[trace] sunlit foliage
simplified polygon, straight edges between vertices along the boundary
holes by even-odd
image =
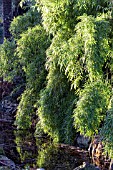
[[[20,34],[26,31],[29,27],[31,28],[35,26],[36,24],[40,23],[41,19],[40,13],[35,9],[30,9],[29,11],[22,16],[19,16],[13,19],[12,24],[11,22],[10,30],[12,34],[12,35],[16,40],[20,38]]]
[[[80,0],[36,0],[35,11],[31,10],[24,15],[20,17],[15,18],[12,23],[10,29],[15,41],[9,42],[5,41],[1,48],[1,59],[0,63],[2,75],[7,77],[15,72],[15,67],[20,68],[25,75],[26,87],[24,92],[21,97],[16,117],[16,121],[17,127],[25,129],[30,127],[32,123],[32,115],[37,113],[39,120],[36,129],[36,133],[38,133],[38,126],[56,142],[72,143],[76,131],[78,131],[82,134],[91,137],[96,134],[105,132],[103,136],[106,151],[111,155],[112,147],[112,141],[110,137],[113,132],[109,130],[112,123],[112,106],[108,108],[109,101],[112,95],[113,77],[113,26],[112,22],[113,16],[112,9],[113,5],[112,1],[102,0],[93,0],[95,1],[87,0],[84,1]]]
[[[100,124],[105,117],[105,115],[109,101],[110,92],[110,88],[105,83],[101,81],[96,81],[98,82],[93,82],[90,84],[86,84],[84,89],[83,90],[80,94],[79,99],[77,103],[77,107],[74,111],[75,128],[79,131],[86,136],[90,136],[90,137],[96,134],[98,134],[99,130]]]
[[[18,129],[19,127],[25,129],[30,127],[31,123],[31,118],[33,114],[34,106],[38,99],[38,97],[40,90],[44,87],[46,78],[46,71],[44,66],[46,57],[45,56],[45,51],[49,44],[49,40],[42,26],[38,25],[37,26],[33,28],[29,28],[27,32],[24,32],[21,36],[21,37],[17,42],[17,51],[20,63],[21,63],[22,69],[24,72],[26,76],[26,89],[22,95],[22,97],[18,107],[18,110],[16,118],[16,122]]]
[[[107,112],[107,115],[105,119],[105,122],[101,130],[101,137],[103,141],[105,146],[105,150],[106,154],[107,154],[111,157],[113,158],[113,129],[112,131],[113,127],[113,97],[111,97],[109,105]]]
[[[40,100],[39,102],[40,106],[38,110],[38,114],[40,118],[41,124],[46,134],[47,133],[53,138],[55,142],[62,141],[66,143],[71,143],[74,135],[75,131],[73,127],[73,122],[72,113],[74,105],[74,101],[76,98],[76,97],[73,90],[71,91],[70,92],[70,87],[65,76],[60,72],[58,68],[54,68],[54,66],[52,66],[47,78],[48,78],[48,83],[45,90],[42,91],[40,95]]]
[[[3,44],[1,45],[0,50],[0,75],[4,77],[4,78],[9,80],[10,81],[12,80],[15,75],[19,74],[20,70],[20,65],[18,64],[19,62],[18,58],[15,51],[16,47],[16,45],[15,41],[11,41],[11,42],[5,39]]]

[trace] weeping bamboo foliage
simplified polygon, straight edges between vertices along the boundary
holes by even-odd
[[[26,89],[22,95],[22,97],[18,107],[18,110],[16,118],[16,123],[18,128],[26,129],[30,128],[32,115],[35,115],[34,109],[35,105],[36,101],[37,102],[40,90],[45,86],[46,75],[46,71],[44,67],[45,61],[45,51],[49,44],[49,40],[44,29],[43,29],[41,25],[37,25],[37,26],[27,29],[29,30],[20,35],[22,36],[21,37],[17,43],[17,49],[18,57],[22,67],[22,69],[24,72],[26,76]]]
[[[41,9],[42,13],[43,25],[46,30],[49,34],[53,34],[52,42],[50,46],[47,51],[47,60],[46,65],[49,71],[49,76],[52,71],[53,67],[60,67],[60,74],[64,73],[67,79],[71,86],[71,90],[75,90],[75,95],[73,99],[75,109],[74,107],[72,114],[74,119],[73,122],[76,130],[83,134],[87,136],[92,136],[100,132],[100,126],[102,122],[106,121],[106,113],[108,108],[108,104],[111,96],[112,83],[112,32],[111,34],[112,26],[111,22],[112,14],[112,2],[102,1],[83,1],[64,1],[45,1],[41,0],[37,2],[39,2]],[[54,111],[54,107],[50,107],[47,113],[46,107],[50,106],[43,95],[50,96],[46,94],[46,90],[51,89],[55,86],[52,80],[53,76],[50,77],[52,78],[48,78],[48,84],[51,79],[51,88],[48,85],[42,94],[41,99],[39,110],[39,116],[43,125],[43,129],[47,132],[53,131],[49,136],[54,136],[54,131],[58,138],[59,134],[57,130],[58,125],[53,127],[51,123],[53,119],[57,122],[60,117],[52,117],[50,113]],[[52,101],[54,102],[57,95],[57,89],[56,92],[53,96]],[[52,67],[49,65],[53,65]]]
[[[55,57],[60,68],[60,70],[64,70],[65,74],[71,83],[71,86],[75,88],[75,92],[78,92],[79,97],[79,101],[77,103],[77,107],[74,111],[74,120],[75,128],[83,134],[89,136],[91,136],[98,132],[101,121],[104,119],[103,113],[106,113],[108,103],[110,95],[110,90],[109,85],[104,85],[105,83],[103,71],[104,64],[110,56],[111,49],[109,43],[109,31],[110,31],[108,22],[101,17],[95,18],[91,16],[84,15],[84,16],[78,18],[82,20],[75,26],[75,34],[70,38],[66,42],[66,40],[62,38],[62,35],[56,35],[53,42],[48,50],[48,59],[55,61]],[[58,45],[60,37],[63,41],[60,41],[60,46]]]
[[[16,74],[18,73],[19,69],[19,67],[18,62],[19,62],[15,52],[16,46],[16,45],[15,41],[13,41],[11,42],[5,39],[3,44],[0,47],[0,75],[7,79],[7,80],[11,81]]]
[[[40,23],[41,21],[41,17],[39,12],[35,9],[32,9],[32,7],[29,11],[22,16],[19,16],[13,19],[13,23],[12,21],[10,28],[11,33],[15,40],[17,40],[21,37],[20,34],[22,34],[25,30],[26,32],[29,27],[31,28]]]
[[[15,124],[16,124],[18,129],[25,129],[23,130],[30,128],[32,124],[32,117],[35,117],[36,113],[35,103],[37,102],[39,95],[40,90],[44,87],[45,87],[47,72],[45,68],[46,54],[46,50],[48,47],[50,43],[50,41],[47,34],[44,29],[39,22],[40,22],[40,17],[39,12],[35,10],[37,9],[32,10],[30,9],[27,13],[22,16],[19,16],[12,21],[10,30],[13,36],[11,41],[5,40],[3,44],[2,46],[1,44],[0,55],[1,53],[0,60],[0,72],[4,79],[7,79],[11,81],[16,77],[14,76],[21,76],[21,78],[24,78],[25,90],[21,96],[19,100],[20,100],[17,111],[16,120]]]
[[[52,65],[47,78],[48,78],[48,82],[46,88],[41,93],[39,102],[40,106],[38,110],[38,114],[40,118],[41,125],[44,130],[44,132],[48,134],[53,138],[55,142],[61,141],[67,143],[72,143],[75,131],[73,125],[73,121],[72,114],[74,106],[75,95],[73,89],[71,92],[70,89],[70,85],[67,80],[65,75],[60,72],[59,68],[55,67]]]
[[[38,135],[39,127],[55,141],[58,142],[72,143],[76,132],[77,131],[84,135],[91,137],[99,133],[102,135],[106,150],[112,158],[113,156],[113,144],[111,136],[113,132],[112,127],[113,118],[112,107],[112,99],[111,104],[108,108],[109,103],[112,98],[113,74],[113,23],[112,25],[113,14],[112,10],[113,4],[111,0],[83,0],[36,0],[36,8],[38,5],[38,11],[40,10],[40,14],[39,21],[36,16],[37,10],[21,17],[15,18],[11,25],[11,29],[16,45],[14,51],[17,58],[16,63],[20,66],[26,77],[26,88],[23,94],[22,94],[18,109],[16,119],[17,126],[24,129],[31,126],[31,116],[37,114],[39,121],[36,127],[36,132]],[[6,68],[10,69],[8,62],[8,57],[12,62],[15,56],[11,57],[11,51],[8,53],[3,45],[0,52],[2,52],[1,59],[1,68],[7,78],[8,72]],[[28,19],[24,27],[19,28],[19,24],[23,25],[26,18]],[[11,71],[16,70],[12,63],[11,67]],[[27,24],[30,28],[26,31]],[[40,18],[41,20],[39,25]]]

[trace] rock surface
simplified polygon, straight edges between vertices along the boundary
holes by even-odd
[[[101,170],[108,170],[110,165],[110,161],[109,156],[108,158],[105,154],[104,156],[104,147],[101,140],[99,135],[95,136],[95,137],[92,141],[90,145],[88,151],[89,149],[90,158],[91,156],[92,160],[93,164],[98,165],[96,166],[100,167]]]
[[[6,167],[11,169],[12,170],[13,169],[14,170],[16,167],[14,162],[5,156],[4,155],[0,155],[0,164]]]
[[[0,166],[0,170],[11,170],[9,167],[5,166]]]
[[[82,163],[84,164],[74,169],[75,170],[100,170],[100,168],[88,163]]]
[[[84,137],[84,136],[79,134],[78,132],[75,139],[75,146],[76,146],[82,149],[88,149],[89,145],[91,141],[92,140],[88,137]]]

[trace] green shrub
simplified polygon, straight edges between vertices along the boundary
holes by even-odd
[[[76,129],[82,134],[86,136],[90,136],[91,137],[96,134],[98,134],[101,123],[104,119],[106,115],[106,112],[110,97],[110,90],[109,85],[101,81],[97,81],[88,85],[87,83],[85,87],[79,96],[79,100],[78,100],[76,109],[74,111],[74,124]]]
[[[20,34],[24,32],[29,28],[31,28],[40,23],[41,21],[41,17],[39,13],[36,9],[30,9],[29,11],[22,16],[19,16],[13,19],[13,21],[11,23],[10,27],[10,31],[14,38],[16,40],[20,38]]]
[[[71,92],[70,87],[65,75],[60,72],[58,68],[57,69],[53,66],[50,71],[48,75],[48,82],[46,88],[41,92],[40,97],[39,104],[40,106],[37,113],[39,116],[41,124],[41,126],[43,129],[45,133],[49,134],[52,139],[56,142],[60,141],[58,142],[72,143],[75,131],[73,127],[73,120],[72,116],[74,104],[74,102],[76,99],[76,94],[75,96],[73,89]]]
[[[22,97],[18,107],[18,109],[16,117],[16,123],[18,128],[28,129],[31,125],[31,119],[33,114],[35,115],[34,109],[35,110],[35,104],[37,101],[39,97],[39,94],[40,90],[44,88],[46,79],[46,75],[47,73],[44,66],[46,58],[46,52],[45,54],[46,49],[50,43],[45,31],[44,30],[42,26],[38,25],[33,28],[29,28],[28,31],[27,31],[21,35],[21,37],[17,42],[17,49],[18,57],[22,67],[22,69],[26,77],[26,89],[22,95]]]
[[[16,53],[16,45],[15,41],[9,41],[5,39],[3,44],[1,45],[0,50],[0,75],[4,77],[6,79],[10,81],[14,78],[13,77],[17,75],[18,73],[19,75],[20,69],[21,71],[19,61],[18,57]]]

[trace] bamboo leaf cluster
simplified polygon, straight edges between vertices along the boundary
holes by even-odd
[[[16,117],[16,121],[17,127],[25,129],[30,127],[32,124],[32,115],[37,115],[39,119],[36,128],[36,136],[42,130],[56,142],[72,143],[75,135],[77,131],[86,136],[92,137],[98,133],[102,135],[106,151],[113,157],[112,138],[112,104],[108,108],[111,97],[112,99],[113,73],[113,28],[112,19],[113,15],[112,10],[112,5],[111,1],[93,0],[95,1],[87,0],[83,1],[81,0],[75,1],[77,0],[37,0],[36,2],[35,11],[30,10],[29,12],[22,16],[17,17],[12,21],[10,29],[14,39],[10,42],[4,41],[4,43],[1,47],[1,59],[0,63],[2,75],[7,78],[11,74],[13,78],[13,73],[17,74],[16,70],[23,72],[25,80],[25,90],[21,97]],[[12,65],[8,65],[10,61]]]

